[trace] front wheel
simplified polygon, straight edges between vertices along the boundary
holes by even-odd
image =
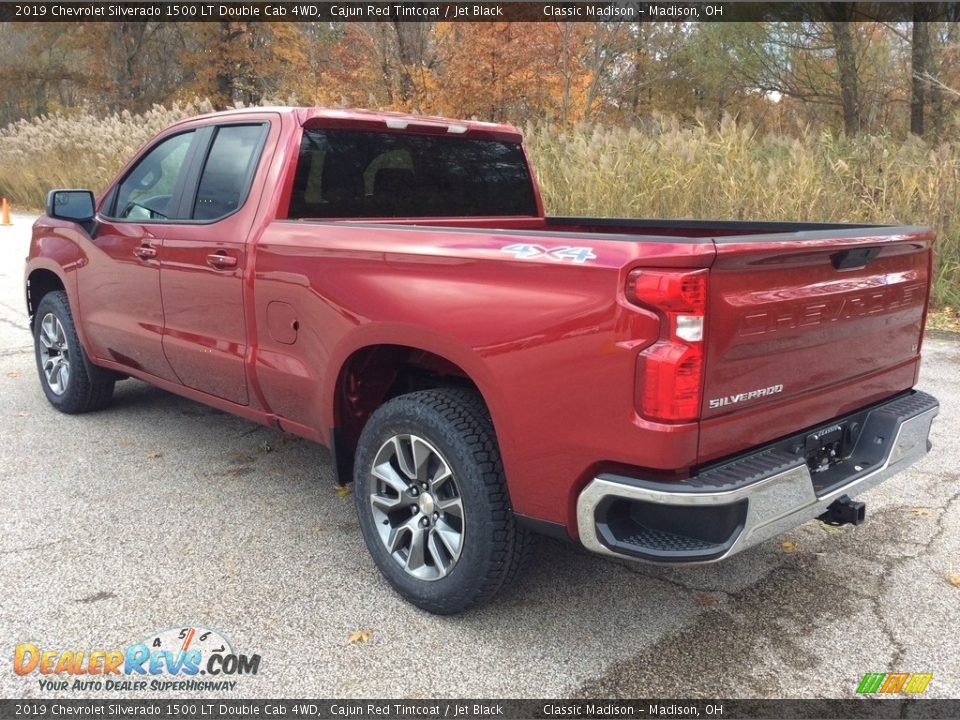
[[[114,388],[114,380],[91,376],[90,368],[77,334],[66,293],[62,291],[54,291],[43,296],[37,308],[33,324],[36,362],[42,388],[50,404],[64,413],[74,414],[98,409],[110,402]]]
[[[371,416],[360,437],[355,464],[355,497],[362,534],[375,563],[394,589],[412,603],[435,614],[459,613],[490,598],[517,575],[529,544],[529,534],[517,526],[511,509],[494,429],[485,406],[478,393],[457,389],[440,389],[409,393],[384,404]]]

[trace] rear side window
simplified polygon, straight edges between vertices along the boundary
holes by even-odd
[[[111,217],[134,220],[162,220],[175,218],[177,214],[174,205],[186,167],[186,159],[195,135],[193,130],[167,138],[154,147],[136,164],[119,185]]]
[[[292,218],[332,218],[499,216],[536,215],[537,211],[526,160],[519,144],[496,141],[463,139],[452,137],[354,131],[304,130],[288,216]]]
[[[265,125],[247,125],[223,126],[218,128],[206,160],[199,184],[192,217],[198,220],[215,220],[226,216],[237,210],[244,202],[259,159]]]

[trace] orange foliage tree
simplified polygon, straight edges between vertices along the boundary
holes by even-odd
[[[582,60],[587,26],[561,23],[438,23],[433,31],[439,59],[438,70],[430,75],[430,92],[432,109],[442,113],[495,121],[521,122],[535,118],[550,119],[561,122],[571,122],[583,117],[585,93],[591,79]]]
[[[310,75],[301,30],[297,25],[281,23],[260,23],[245,21],[224,21],[216,23],[194,24],[191,40],[193,49],[183,52],[184,72],[193,79],[183,89],[183,94],[209,97],[216,108],[226,107],[238,102],[249,105],[271,100],[299,97],[310,93]]]

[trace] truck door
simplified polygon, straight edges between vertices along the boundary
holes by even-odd
[[[163,350],[170,364],[184,385],[239,404],[249,404],[246,375],[247,334],[244,307],[244,277],[248,261],[247,244],[259,199],[250,190],[270,126],[266,120],[245,120],[199,129],[201,149],[193,158],[184,195],[188,221],[164,227],[164,248],[160,266],[160,281],[164,313]]]
[[[87,259],[88,266],[77,274],[82,317],[91,354],[164,379],[176,381],[176,377],[162,350],[163,312],[160,289],[160,257],[165,231],[170,223],[176,222],[188,166],[197,146],[197,134],[193,129],[162,138],[143,154],[100,205],[96,230],[92,234],[93,251]]]

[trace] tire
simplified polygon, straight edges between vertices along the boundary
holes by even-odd
[[[41,387],[51,405],[62,412],[69,414],[77,414],[99,409],[107,405],[111,400],[115,383],[115,379],[102,377],[90,363],[79,341],[66,293],[62,291],[53,291],[43,296],[37,308],[33,324],[35,354]]]
[[[531,534],[517,526],[509,500],[495,432],[486,407],[477,392],[458,389],[439,389],[414,392],[391,400],[374,412],[361,434],[356,455],[354,493],[360,526],[368,549],[381,573],[398,593],[413,604],[436,615],[456,614],[485,602],[515,579],[530,548]]]

